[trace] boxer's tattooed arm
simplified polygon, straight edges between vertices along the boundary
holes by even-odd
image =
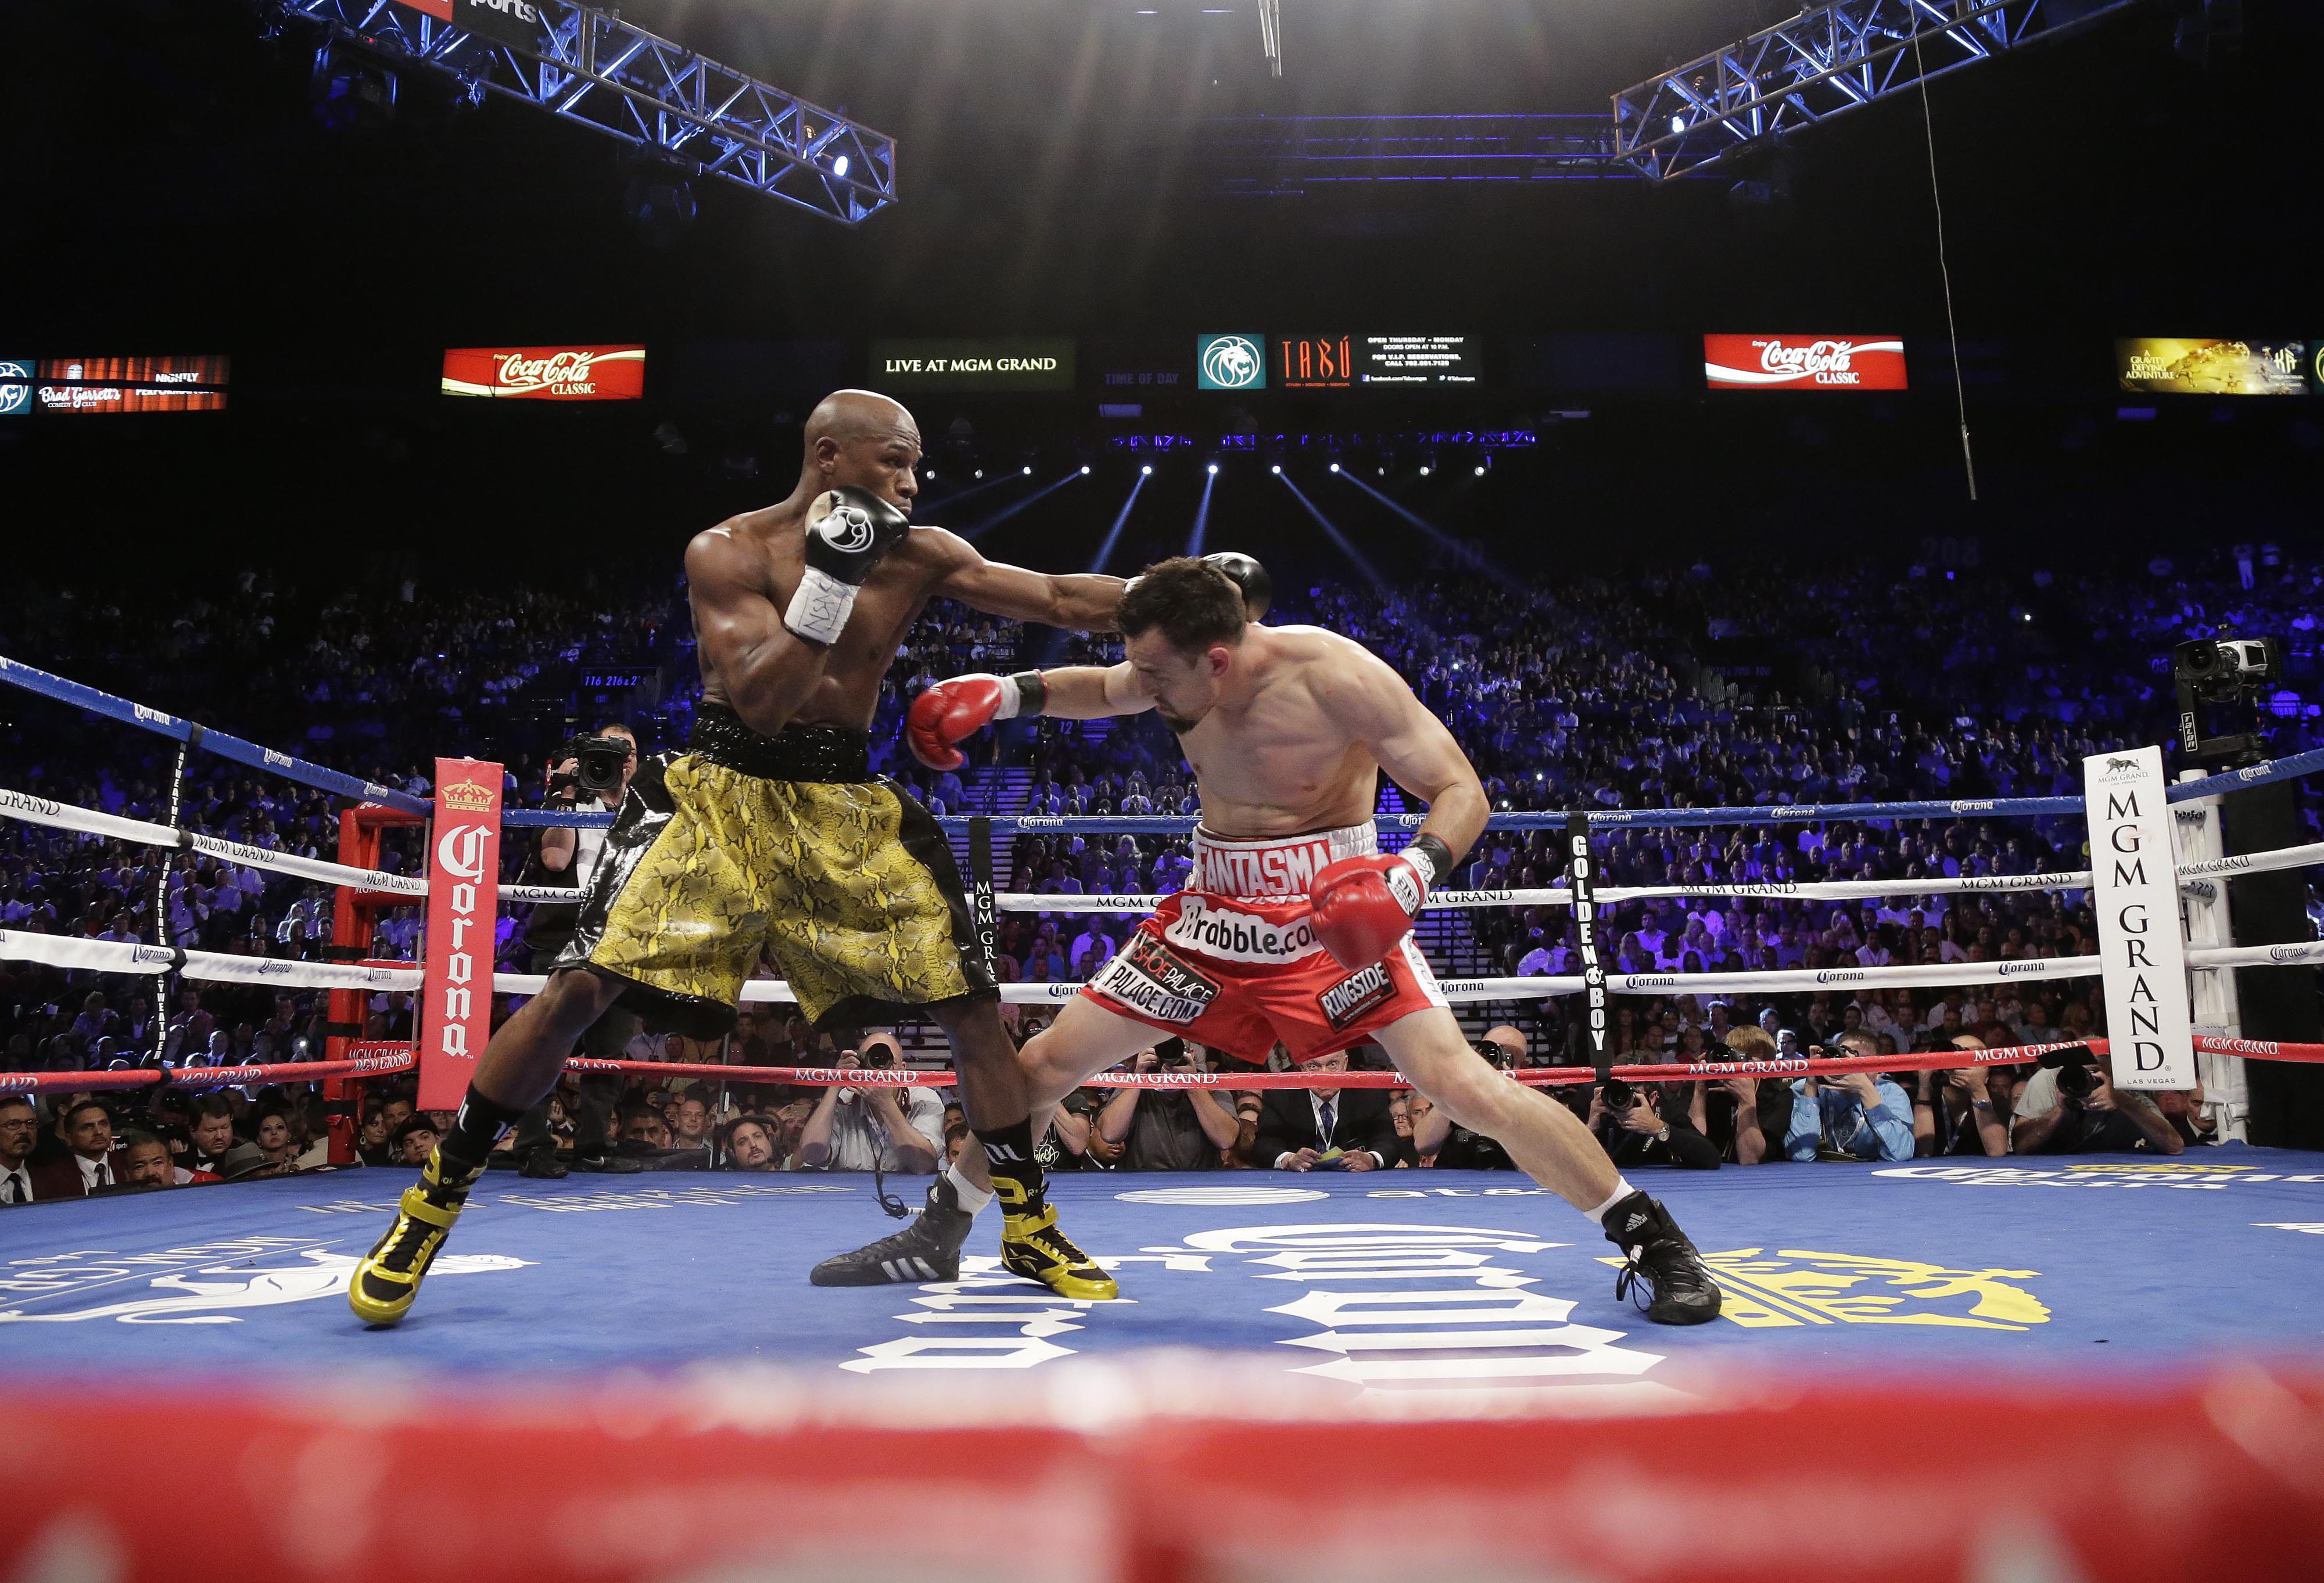
[[[724,700],[753,730],[770,736],[781,730],[822,680],[828,649],[790,633],[765,584],[764,561],[722,527],[699,534],[688,547],[685,561],[690,602],[706,697]]]
[[[1420,833],[1436,836],[1452,856],[1445,873],[1436,877],[1438,884],[1451,881],[1451,870],[1483,833],[1490,806],[1477,772],[1447,728],[1419,702],[1400,676],[1376,657],[1350,641],[1346,661],[1318,669],[1316,692],[1329,719],[1344,722],[1352,739],[1363,744],[1399,788],[1430,805]]]
[[[955,599],[984,613],[1075,630],[1111,631],[1117,630],[1117,613],[1125,584],[1124,580],[1097,574],[1047,575],[986,559],[966,540],[942,529],[928,529],[939,537],[946,568],[933,591],[936,596]]]
[[[1154,708],[1155,700],[1140,689],[1132,667],[1126,663],[1110,667],[1073,667],[1042,672],[1047,693],[1041,713],[1053,718],[1086,720],[1136,714]]]

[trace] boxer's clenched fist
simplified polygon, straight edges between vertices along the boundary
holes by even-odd
[[[1315,936],[1342,966],[1352,970],[1378,963],[1411,931],[1413,921],[1438,875],[1451,867],[1451,852],[1440,839],[1423,833],[1402,853],[1348,858],[1327,866],[1316,875],[1309,892]]]
[[[1046,692],[1039,671],[1032,671],[1008,677],[985,673],[966,675],[934,684],[914,700],[908,715],[906,737],[913,753],[925,766],[940,770],[957,770],[966,760],[955,745],[991,722],[1041,712]]]

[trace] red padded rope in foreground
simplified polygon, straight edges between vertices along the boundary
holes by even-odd
[[[2310,1583],[2324,1531],[2324,1374],[2228,1366],[2176,1377],[1982,1376],[1967,1396],[1958,1380],[1687,1381],[1656,1410],[1603,1417],[1551,1391],[1469,1417],[1438,1401],[1365,1396],[1213,1358],[1201,1367],[1070,1365],[1028,1377],[862,1382],[751,1370],[589,1387],[420,1389],[406,1379],[254,1394],[164,1385],[55,1387],[18,1380],[0,1401],[0,1476],[15,1518],[0,1532],[0,1576],[177,1583],[189,1556],[234,1554],[237,1575],[290,1583],[405,1583],[416,1574],[519,1583],[612,1583],[681,1578],[935,1577],[1034,1583],[1221,1583],[1254,1578],[1585,1578],[1602,1583],[1796,1583],[1835,1544],[1849,1575],[1895,1583],[2048,1578],[2089,1583]],[[132,1424],[141,1458],[125,1467],[120,1435]]]
[[[187,1089],[309,1082],[340,1077],[374,1077],[411,1071],[417,1063],[410,1046],[395,1046],[342,1061],[219,1067],[176,1067],[0,1074],[0,1093],[129,1090],[169,1083]]]

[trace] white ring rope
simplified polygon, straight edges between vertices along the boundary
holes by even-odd
[[[243,866],[339,885],[409,895],[424,903],[428,888],[425,879],[364,870],[216,837],[82,808],[0,787],[0,815],[32,823],[151,846],[176,849],[185,846]]]
[[[1906,898],[1940,894],[2017,892],[2047,889],[2087,889],[2094,884],[2092,873],[2088,870],[2052,873],[1815,882],[1707,882],[1680,886],[1604,887],[1595,893],[1599,903],[1688,897],[1739,898],[1840,899]],[[995,905],[1001,911],[1106,914],[1151,912],[1165,897],[1160,895],[1086,895],[1005,892],[995,895]],[[1433,889],[1423,905],[1425,911],[1475,907],[1569,906],[1572,897],[1566,888],[1472,890]],[[2319,843],[2319,861],[2324,861],[2324,843]]]
[[[2324,841],[2255,853],[2225,857],[2176,866],[2177,879],[2184,880],[2218,875],[2263,872],[2324,864]]]

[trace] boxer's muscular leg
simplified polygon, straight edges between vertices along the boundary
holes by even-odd
[[[1065,1004],[1054,1022],[1019,1049],[1014,1045],[991,1005],[964,1008],[987,1012],[999,1047],[1006,1052],[1010,1072],[986,1090],[986,1100],[995,1091],[1010,1095],[1016,1108],[1012,1119],[1047,1118],[1048,1111],[1092,1076],[1127,1059],[1162,1036],[1155,1028],[1108,1011],[1078,995]],[[983,1085],[992,1065],[990,1047],[973,1017],[959,1019],[975,1050],[947,1025],[963,1075],[964,1104],[969,1126],[982,1137],[988,1122],[999,1130],[1010,1111],[996,1104],[988,1111],[971,1085]],[[990,1166],[981,1149],[965,1152],[956,1170],[978,1193],[990,1192]]]
[[[1586,1214],[1602,1207],[1615,1192],[1620,1174],[1590,1130],[1566,1108],[1539,1091],[1511,1081],[1472,1051],[1452,1011],[1433,1007],[1403,1018],[1379,1032],[1378,1039],[1401,1073],[1456,1123],[1497,1140],[1521,1169]]]

